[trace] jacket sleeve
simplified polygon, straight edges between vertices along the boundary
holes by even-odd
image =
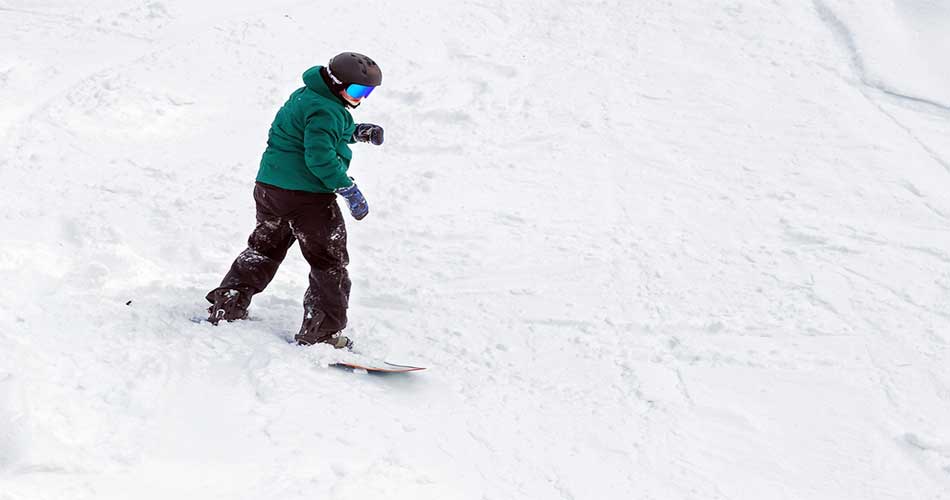
[[[304,154],[306,164],[310,171],[320,179],[326,187],[332,190],[352,185],[352,181],[346,173],[346,168],[343,162],[337,154],[336,146],[341,135],[342,126],[338,124],[338,120],[329,113],[321,111],[308,115],[304,133]]]

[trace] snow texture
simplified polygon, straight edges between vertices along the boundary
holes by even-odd
[[[679,0],[363,1],[358,12],[313,1],[0,0],[0,500],[200,499],[949,499],[950,495],[950,71],[950,6],[941,0]],[[384,146],[354,145],[353,171],[372,208],[368,219],[347,218],[353,289],[349,334],[364,351],[429,370],[404,376],[378,377],[328,368],[343,355],[323,346],[300,348],[287,343],[299,326],[308,268],[295,247],[268,291],[255,298],[249,321],[214,326],[191,322],[254,228],[252,185],[269,124],[305,69],[347,49],[368,53],[384,68],[384,84],[355,113],[356,120],[386,127]]]

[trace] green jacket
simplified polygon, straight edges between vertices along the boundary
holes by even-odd
[[[320,75],[321,66],[316,66],[307,70],[303,75],[305,86],[295,91],[278,112],[270,128],[266,149],[262,158],[256,181],[286,189],[322,193],[329,193],[352,184],[347,172],[352,156],[349,146],[355,129],[353,118],[339,97],[334,96]]]

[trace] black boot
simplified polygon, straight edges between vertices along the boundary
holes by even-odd
[[[333,346],[338,349],[344,348],[348,349],[352,348],[353,342],[347,337],[342,335],[342,331],[338,324],[328,324],[326,312],[316,309],[311,305],[307,305],[305,309],[304,319],[302,323],[301,328],[295,338],[298,345],[307,346],[313,345],[319,343],[325,343]]]
[[[208,293],[206,299],[213,304],[208,308],[209,316],[208,321],[216,326],[220,320],[231,321],[246,319],[248,315],[247,309],[250,303],[252,295],[249,290],[240,288],[238,289],[218,288]]]
[[[300,335],[297,335],[295,339],[298,345],[305,346],[309,346],[318,343],[323,343],[328,344],[337,349],[352,349],[353,343],[351,339],[341,334],[341,332],[335,332],[318,338],[314,338]]]

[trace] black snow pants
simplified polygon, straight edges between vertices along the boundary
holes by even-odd
[[[248,240],[248,248],[237,257],[219,287],[207,294],[210,302],[216,290],[235,289],[255,294],[263,291],[273,278],[292,244],[297,241],[304,257],[310,266],[309,285],[304,297],[304,319],[297,337],[298,342],[309,344],[320,342],[346,327],[348,302],[351,284],[346,268],[349,261],[346,245],[347,235],[343,217],[336,200],[336,195],[287,190],[258,182],[253,190],[256,204],[256,226]]]

